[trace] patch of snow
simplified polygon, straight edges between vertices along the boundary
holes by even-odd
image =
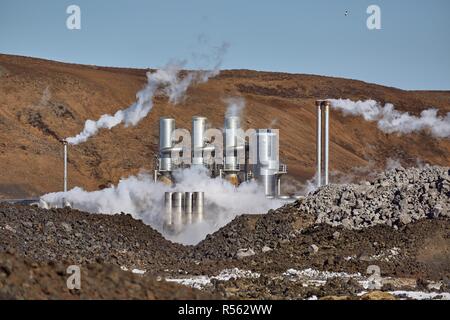
[[[343,272],[337,272],[321,271],[310,268],[302,270],[288,269],[284,274],[283,272],[282,276],[288,278],[292,281],[302,281],[302,285],[307,288],[309,285],[320,286],[324,286],[328,279],[337,278],[343,278],[347,279],[352,278],[362,278],[361,273],[350,274]]]
[[[361,277],[361,273],[349,274],[345,272],[337,272],[321,271],[314,269],[310,268],[302,270],[290,269],[288,269],[284,274],[283,272],[283,276],[290,277],[306,278],[310,278],[326,280],[332,278],[340,277],[344,278]]]
[[[373,255],[369,257],[368,257],[367,261],[380,261],[389,262],[394,259],[394,258],[400,254],[401,249],[397,247],[394,247],[385,251],[384,251],[377,255]]]
[[[346,261],[348,261],[356,259],[356,257],[354,254],[353,256],[350,256],[344,257],[345,262]]]
[[[194,276],[186,278],[166,278],[165,280],[168,282],[174,282],[180,284],[198,289],[202,289],[207,286],[211,285],[211,281],[214,280],[224,281],[228,281],[232,279],[245,278],[251,278],[255,279],[260,277],[261,274],[247,270],[241,270],[237,268],[232,269],[226,269],[221,271],[218,275],[209,277],[210,276]]]
[[[135,269],[134,270],[133,268],[132,273],[137,274],[145,274],[146,272],[145,270]]]
[[[136,269],[132,269],[131,272],[135,274],[144,274],[147,272],[144,270]],[[126,266],[122,266],[119,268],[123,271],[130,271]]]
[[[433,292],[411,291],[391,291],[388,293],[390,293],[395,296],[401,298],[406,298],[418,300],[450,300],[450,293],[446,292],[441,293],[437,292]]]
[[[211,284],[211,279],[207,276],[192,276],[194,277],[186,278],[166,278],[164,281],[177,283],[182,285],[198,289],[202,289],[207,286]]]

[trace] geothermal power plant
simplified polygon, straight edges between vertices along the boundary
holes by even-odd
[[[241,117],[236,115],[226,115],[222,130],[212,129],[206,117],[200,116],[193,116],[191,124],[191,133],[183,129],[178,130],[176,126],[176,119],[169,117],[161,117],[159,121],[159,150],[155,159],[153,177],[155,183],[159,182],[170,186],[174,191],[165,192],[164,197],[161,201],[164,205],[164,228],[167,232],[176,233],[182,230],[184,226],[214,218],[207,213],[214,211],[213,205],[208,206],[208,192],[204,190],[178,190],[175,172],[180,169],[197,168],[205,171],[209,178],[214,179],[218,178],[223,179],[236,187],[245,182],[256,181],[261,187],[267,199],[279,200],[289,202],[302,197],[297,195],[283,195],[281,189],[283,175],[287,174],[287,166],[281,162],[279,154],[279,131],[270,128],[245,130],[241,125]],[[329,116],[330,102],[326,100],[317,100],[316,145],[317,172],[316,179],[317,187],[329,184]],[[64,157],[64,179],[63,190],[67,193],[68,177],[67,167],[68,153],[68,143],[64,139],[63,143]],[[69,202],[63,199],[62,207],[72,206]],[[41,200],[41,205],[46,208],[48,205]],[[183,141],[187,138],[190,142]]]
[[[175,187],[177,182],[173,174],[174,170],[190,168],[200,168],[206,171],[210,178],[220,178],[226,180],[236,187],[245,182],[255,179],[263,186],[265,197],[273,199],[286,197],[281,194],[281,176],[287,173],[287,166],[281,163],[279,157],[279,136],[277,130],[267,129],[254,129],[246,139],[239,116],[226,116],[222,135],[222,141],[218,141],[208,130],[209,126],[207,117],[196,116],[192,118],[191,139],[190,149],[185,143],[180,147],[176,138],[176,119],[164,117],[159,120],[159,154],[155,164],[154,177],[155,182],[160,181]],[[166,192],[164,200],[165,208],[165,225],[169,231],[179,231],[183,225],[209,218],[205,209],[205,192],[193,190],[182,190],[175,192]]]
[[[160,118],[159,155],[154,173],[155,182],[159,180],[172,185],[176,183],[172,174],[175,170],[191,167],[201,167],[206,169],[211,178],[219,177],[227,180],[232,184],[236,186],[243,182],[256,178],[264,186],[265,196],[273,198],[281,196],[281,176],[287,173],[287,167],[279,161],[279,137],[276,130],[268,129],[258,129],[253,131],[247,141],[241,126],[241,119],[237,116],[226,116],[224,124],[223,141],[214,141],[208,135],[208,120],[204,117],[196,116],[192,118],[191,148],[178,147],[174,136],[176,130],[174,118]]]

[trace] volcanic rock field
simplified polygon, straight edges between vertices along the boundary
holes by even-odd
[[[156,299],[435,299],[450,299],[450,167],[425,166],[420,168],[399,168],[388,171],[369,181],[358,184],[332,185],[322,187],[304,198],[262,215],[241,215],[193,247],[169,242],[155,230],[125,213],[110,215],[86,213],[70,209],[41,209],[36,207],[0,204],[0,297],[11,299],[37,298],[42,299],[66,298],[73,299],[115,298]],[[81,290],[66,287],[67,269],[72,264],[81,268]]]

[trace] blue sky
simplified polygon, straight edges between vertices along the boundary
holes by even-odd
[[[205,52],[205,48],[199,44],[198,38],[205,39],[211,45],[219,45],[226,41],[230,46],[223,63],[223,69],[249,69],[325,75],[350,78],[407,89],[423,89],[450,90],[450,0],[312,0],[308,1],[294,0],[159,0],[69,0],[0,0],[0,53],[16,54],[76,63],[128,67],[156,67],[164,65],[170,58],[189,59],[193,62],[188,66],[195,68],[201,65],[191,59],[193,52]],[[373,3],[381,7],[382,30],[370,30],[366,27],[367,7]],[[71,3],[81,7],[81,30],[67,30],[66,25],[66,9]],[[350,15],[345,16],[346,9]]]

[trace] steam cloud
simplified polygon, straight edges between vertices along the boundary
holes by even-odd
[[[176,187],[171,187],[159,182],[154,183],[151,175],[144,173],[123,179],[116,185],[99,191],[88,192],[77,186],[66,193],[62,192],[46,194],[40,198],[50,205],[60,206],[64,199],[70,202],[74,208],[93,213],[100,213],[113,214],[123,212],[130,213],[134,218],[139,219],[162,233],[165,237],[174,241],[186,244],[193,244],[197,243],[211,233],[228,223],[239,214],[261,214],[282,205],[281,201],[265,199],[263,188],[255,182],[246,182],[236,188],[227,181],[219,178],[211,179],[204,168],[192,168],[174,172],[177,183]],[[205,191],[205,214],[213,218],[187,226],[182,232],[176,235],[167,234],[163,229],[164,209],[164,195],[165,191]]]
[[[379,129],[386,133],[391,133],[408,134],[425,130],[430,132],[435,138],[450,138],[450,112],[444,117],[438,116],[438,109],[428,109],[421,112],[420,117],[411,115],[407,112],[401,112],[395,109],[393,105],[388,103],[383,106],[376,101],[372,100],[360,101],[355,102],[348,99],[329,99],[333,108],[341,111],[346,115],[357,115],[362,116],[367,121],[376,121]]]
[[[224,102],[227,103],[227,109],[225,113],[225,116],[229,117],[230,116],[237,116],[241,118],[242,118],[242,114],[245,107],[245,101],[243,98],[237,97],[232,97],[234,98],[230,98],[224,99]]]
[[[113,115],[106,114],[101,116],[97,121],[91,120],[87,120],[82,131],[75,136],[66,139],[68,143],[74,145],[85,142],[91,137],[97,134],[100,129],[110,129],[122,123],[127,127],[136,125],[149,114],[153,107],[153,97],[158,90],[169,97],[169,101],[174,104],[180,102],[190,85],[206,82],[210,78],[219,74],[223,57],[229,45],[224,43],[222,46],[215,48],[214,57],[216,61],[213,69],[206,71],[194,71],[188,72],[184,77],[180,77],[180,73],[187,61],[178,62],[176,61],[168,63],[165,67],[154,72],[147,72],[147,83],[144,88],[137,93],[137,101],[126,109],[119,110]]]

